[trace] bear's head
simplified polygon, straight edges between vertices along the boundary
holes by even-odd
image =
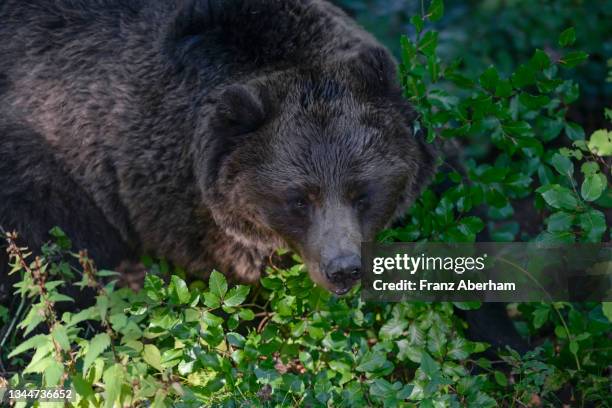
[[[382,49],[373,49],[359,55],[347,65],[318,70],[289,69],[241,84],[228,86],[219,95],[206,126],[213,134],[202,157],[201,186],[217,223],[231,235],[249,245],[278,242],[277,237],[302,256],[314,281],[338,294],[346,293],[361,276],[360,243],[374,239],[375,234],[403,213],[433,175],[435,164],[434,150],[413,132],[414,113],[393,81],[393,62]]]
[[[229,2],[192,0],[182,9],[170,30],[174,55],[185,65],[200,71],[203,77],[214,71],[215,87],[205,96],[194,143],[195,174],[206,205],[216,222],[225,232],[246,246],[268,249],[285,243],[302,256],[314,281],[338,294],[346,293],[361,276],[360,243],[374,239],[377,232],[405,213],[409,205],[429,182],[435,170],[435,151],[413,131],[416,114],[402,95],[397,81],[396,63],[385,49],[337,8],[322,0],[236,0]],[[208,47],[222,47],[212,57]],[[214,63],[212,58],[227,59],[227,63]]]

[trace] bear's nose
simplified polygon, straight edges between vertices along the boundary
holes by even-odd
[[[325,272],[328,279],[334,283],[345,283],[348,281],[355,281],[361,279],[361,260],[359,255],[349,255],[332,259],[325,268]]]

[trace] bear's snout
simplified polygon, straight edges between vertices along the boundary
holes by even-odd
[[[327,279],[338,288],[334,291],[338,294],[343,294],[349,291],[352,286],[361,278],[361,257],[357,254],[353,254],[336,257],[329,261],[324,267],[324,272]]]

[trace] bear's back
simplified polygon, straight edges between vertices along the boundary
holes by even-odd
[[[95,48],[101,51],[109,50],[121,40],[121,26],[131,19],[137,18],[139,11],[144,3],[142,1],[110,0],[81,1],[75,0],[37,0],[31,1],[5,0],[0,8],[0,48],[5,53],[0,65],[4,70],[14,64],[23,64],[25,58],[33,59],[51,59],[61,53],[75,52],[72,57],[78,60],[83,56],[78,54],[79,49],[89,49],[91,54]]]

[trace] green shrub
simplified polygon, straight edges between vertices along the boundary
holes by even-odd
[[[15,312],[0,308],[0,319],[9,329],[0,340],[3,378],[13,387],[74,387],[80,407],[147,406],[348,406],[466,406],[473,407],[562,405],[610,406],[612,303],[540,303],[513,305],[519,330],[539,346],[522,357],[511,349],[499,351],[499,358],[492,361],[479,354],[489,346],[465,339],[466,325],[454,311],[479,307],[478,303],[412,303],[380,304],[361,301],[358,288],[340,299],[313,285],[300,262],[285,271],[271,266],[260,287],[229,286],[221,274],[214,272],[207,284],[188,284],[165,263],[151,265],[143,290],[138,293],[114,287],[114,272],[98,271],[86,253],[70,253],[70,240],[58,229],[53,229],[54,242],[42,248],[42,257],[34,258],[16,244],[16,235],[7,235],[13,273],[22,274],[17,289],[23,300]],[[554,55],[538,49],[510,75],[502,75],[492,65],[477,75],[468,74],[457,60],[447,64],[437,56],[438,32],[425,29],[425,24],[442,16],[443,2],[436,0],[422,14],[411,19],[417,37],[402,37],[401,81],[406,95],[420,111],[419,127],[430,140],[456,141],[461,157],[448,155],[434,183],[413,206],[403,226],[382,232],[381,241],[433,240],[446,242],[536,240],[559,242],[597,242],[610,237],[604,211],[612,206],[610,183],[611,134],[604,129],[587,136],[580,125],[567,120],[568,106],[580,96],[577,84],[559,75],[589,57],[571,48],[576,33],[570,27],[561,33]],[[92,307],[59,314],[57,310],[71,306],[72,299],[59,291],[73,282],[96,299]]]
[[[610,358],[610,340],[606,338],[612,325],[603,315],[601,305],[572,305],[564,303],[528,305],[526,330],[533,333],[545,326],[554,327],[554,337],[523,357],[510,349],[499,354],[506,367],[476,355],[488,346],[467,340],[463,333],[465,325],[454,313],[454,308],[472,308],[478,305],[459,303],[407,303],[389,304],[363,303],[356,290],[340,300],[312,284],[300,263],[287,270],[270,269],[253,295],[247,285],[230,288],[222,275],[214,271],[205,290],[189,288],[184,280],[173,274],[167,285],[158,275],[149,274],[140,293],[100,283],[115,273],[97,270],[85,253],[71,254],[60,243],[44,247],[43,256],[30,263],[26,254],[14,244],[15,236],[8,236],[14,270],[24,275],[18,290],[30,305],[23,320],[16,314],[19,331],[4,343],[2,350],[12,350],[4,360],[20,370],[7,381],[14,388],[73,387],[77,395],[76,407],[146,406],[150,402],[154,407],[245,406],[454,406],[491,407],[541,401],[556,405],[561,401],[556,394],[569,388],[581,404],[609,402],[609,380],[603,375]],[[72,302],[59,291],[71,274],[78,285],[95,293],[94,306],[58,316],[56,309]],[[67,260],[77,257],[82,268],[72,268]],[[65,259],[48,264],[47,259]],[[59,230],[54,233],[65,242]]]
[[[412,219],[402,228],[383,232],[383,239],[398,238],[403,241],[412,241],[423,238],[451,242],[472,242],[482,230],[492,241],[535,240],[558,242],[600,242],[608,230],[603,209],[612,207],[612,191],[609,187],[610,164],[606,157],[611,156],[612,142],[607,130],[598,130],[587,140],[581,125],[567,120],[568,106],[579,98],[579,87],[574,81],[559,78],[559,71],[572,68],[589,58],[585,52],[568,49],[576,40],[574,28],[568,28],[559,36],[559,57],[555,60],[542,50],[535,50],[531,58],[508,77],[501,76],[495,67],[490,66],[474,78],[465,76],[460,69],[460,59],[444,65],[436,54],[438,33],[434,31],[423,32],[423,19],[417,15],[412,21],[418,34],[414,42],[402,36],[401,80],[406,94],[420,112],[420,124],[428,139],[453,139],[462,145],[459,167],[449,164],[450,171],[439,173],[435,183],[445,186],[441,194],[435,194],[431,188],[411,210]],[[535,215],[525,220],[528,225],[546,226],[536,234],[520,225],[521,216],[514,207]],[[482,216],[469,216],[476,211]]]

